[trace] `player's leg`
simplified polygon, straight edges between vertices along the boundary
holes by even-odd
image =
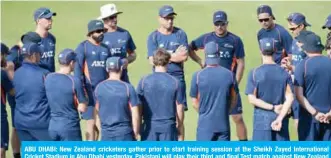
[[[216,141],[230,141],[231,137],[231,132],[229,131],[225,131],[227,132],[221,132],[217,133],[217,137]]]
[[[312,122],[314,118],[305,110],[301,110],[301,107],[300,109],[299,116],[298,129],[298,133],[299,141],[312,141],[316,139],[317,137],[317,132],[316,134],[317,129],[316,124]]]
[[[253,136],[252,140],[255,141],[270,141],[274,140],[272,138],[272,131],[270,130],[253,130]]]
[[[58,134],[60,134],[60,141],[82,141],[82,137],[81,130],[64,130],[59,132],[62,132]]]
[[[9,133],[9,127],[7,118],[1,118],[1,158],[6,157],[6,150],[8,150]]]
[[[323,124],[324,128],[323,134],[322,141],[331,141],[331,124]]]
[[[231,112],[232,120],[235,122],[236,126],[237,136],[240,141],[247,141],[247,129],[243,119],[242,110],[242,103],[240,93],[238,96],[238,101],[236,106]]]
[[[178,86],[181,86],[182,91],[183,89],[182,94],[183,92],[182,96],[184,96],[184,111],[187,111],[188,109],[187,101],[186,88],[186,84],[185,80],[181,81],[180,81]]]
[[[141,131],[141,140],[144,141],[157,141],[158,138],[157,137],[156,131],[155,133],[151,127],[150,123],[144,122],[143,126],[141,127],[143,127]]]
[[[97,127],[96,128],[96,124],[95,103],[93,93],[93,92],[92,88],[87,88],[87,92],[89,100],[89,103],[86,112],[83,112],[81,115],[82,119],[86,121],[86,130],[85,137],[87,141],[92,141],[97,140],[96,137],[97,136],[98,136],[99,131]]]
[[[133,131],[132,133],[128,133],[123,135],[117,136],[116,135],[115,141],[136,141],[134,137]]]
[[[11,139],[10,141],[13,153],[13,157],[15,158],[19,158],[21,157],[20,152],[20,141],[17,134],[14,123],[15,109],[15,104],[16,106],[15,100],[15,96],[7,95],[7,99],[11,109],[12,128],[11,133]]]

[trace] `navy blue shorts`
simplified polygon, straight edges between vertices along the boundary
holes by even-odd
[[[94,113],[95,109],[95,103],[96,105],[94,94],[94,90],[90,87],[87,86],[86,91],[88,95],[88,98],[89,102],[87,108],[87,110],[86,111],[81,113],[81,116],[83,120],[90,120],[95,119]]]
[[[51,141],[51,137],[50,139],[49,133],[47,129],[30,130],[22,130],[18,129],[16,130],[18,135],[18,136],[21,142],[22,141]]]
[[[198,141],[230,141],[231,137],[231,135],[230,131],[220,132],[213,132],[197,130],[196,139]]]
[[[242,102],[240,93],[238,93],[238,97],[236,106],[234,107],[236,108],[233,108],[230,114],[232,115],[241,114],[242,114]]]
[[[310,120],[306,118],[307,119],[299,119],[298,127],[298,131],[299,141],[331,141],[331,124],[328,124],[320,123],[314,120],[311,120],[314,118],[310,117]]]
[[[177,129],[175,124],[171,125],[162,125],[156,124],[152,125],[152,123],[144,123],[143,126],[141,133],[141,140],[144,141],[176,141],[178,140],[178,136]]]
[[[106,131],[102,130],[101,135],[101,141],[136,141],[135,137],[134,139],[134,134],[132,132],[127,134],[120,135],[116,134],[117,135],[111,134],[110,134]]]
[[[292,113],[293,119],[299,119],[299,106],[300,106],[298,101],[296,100],[298,99],[294,99],[293,103],[291,109],[292,107],[291,111],[292,109]]]
[[[81,130],[50,130],[49,133],[49,135],[52,141],[82,141],[82,139]]]
[[[284,129],[284,130],[282,129],[281,131],[277,132],[278,131],[266,130],[253,130],[253,136],[252,140],[255,141],[290,141],[289,134],[288,130]]]
[[[1,118],[1,148],[6,149],[4,150],[8,150],[9,136],[9,127],[7,117],[5,118]]]
[[[129,77],[128,74],[128,70],[126,69],[124,69],[121,76],[121,81],[128,83],[130,83]]]

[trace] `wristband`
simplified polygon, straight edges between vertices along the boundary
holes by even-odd
[[[273,104],[272,107],[271,111],[274,111],[275,110],[275,106]]]

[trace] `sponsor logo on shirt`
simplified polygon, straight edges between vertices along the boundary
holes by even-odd
[[[104,67],[104,63],[106,62],[102,61],[93,61],[92,65],[90,66],[95,67]]]
[[[47,58],[55,56],[54,55],[53,51],[47,51],[42,53],[42,57],[40,58]]]
[[[49,42],[49,46],[54,47],[55,45],[51,42]]]
[[[233,45],[231,45],[227,43],[223,45],[225,46],[223,47],[230,48],[234,48]]]
[[[127,40],[118,39],[118,44],[125,43],[126,41]]]
[[[170,42],[170,45],[173,46],[179,45],[179,43],[174,42]]]
[[[111,48],[110,51],[112,55],[119,54],[121,53],[121,48]]]

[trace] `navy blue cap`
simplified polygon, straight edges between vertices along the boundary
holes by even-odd
[[[220,22],[227,22],[227,14],[223,11],[216,11],[213,15],[213,23]]]
[[[21,40],[23,44],[28,43],[32,43],[41,44],[41,41],[42,39],[38,33],[34,32],[27,32],[27,33],[21,36]]]
[[[119,71],[123,65],[124,64],[121,59],[120,57],[111,57],[107,59],[106,62],[106,69],[109,73],[110,70]]]
[[[173,7],[168,5],[166,5],[162,6],[159,10],[159,16],[164,17],[171,15],[177,15],[174,11]]]
[[[275,18],[272,12],[272,10],[270,6],[266,5],[262,5],[258,7],[257,11],[257,15],[264,13],[268,13],[269,15],[273,17],[274,21],[275,19]]]
[[[58,57],[58,62],[62,65],[66,65],[70,64],[71,61],[75,61],[76,59],[76,52],[75,54],[74,50],[70,49],[63,49],[65,50],[61,51]]]
[[[41,48],[38,44],[32,43],[27,43],[23,45],[22,50],[22,55],[27,55],[29,56],[34,54],[35,53],[40,53],[40,54],[42,53],[42,49]]]
[[[314,33],[310,31],[301,31],[299,35],[296,38],[297,41],[303,44],[302,48],[304,51],[311,52],[322,52],[322,51],[324,48],[323,43],[322,45],[321,38],[319,36]]]
[[[329,28],[331,27],[331,13],[327,18],[325,23],[322,27],[322,29]]]
[[[51,16],[56,16],[56,13],[55,12],[51,12],[49,8],[41,7],[43,8],[37,8],[39,9],[35,10],[34,15],[34,20],[37,21],[39,19],[45,18],[47,19],[53,17]]]
[[[288,21],[293,23],[297,25],[305,24],[303,25],[307,26],[311,26],[310,24],[306,22],[306,19],[304,15],[300,13],[291,13],[288,17],[287,19]]]
[[[276,50],[275,44],[275,40],[271,38],[264,38],[260,40],[259,39],[259,43],[260,49],[263,55],[264,54],[269,54],[270,56],[270,54],[275,52]]]
[[[3,43],[1,43],[1,54],[9,54],[9,48]]]
[[[99,20],[91,20],[88,24],[88,34],[89,34],[95,31],[100,30],[105,30],[103,21]]]
[[[218,44],[212,41],[206,44],[204,48],[206,64],[209,65],[221,64],[220,63],[220,58],[218,50]]]

